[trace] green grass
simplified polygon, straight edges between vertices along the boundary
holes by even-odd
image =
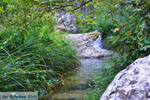
[[[1,83],[0,90],[3,91],[24,91],[22,92],[29,91],[35,91],[39,92],[40,96],[42,96],[46,94],[52,93],[50,86],[51,84],[54,88],[54,83],[58,81],[60,81],[60,75],[66,73],[70,70],[78,66],[78,61],[76,57],[76,51],[71,48],[70,43],[70,42],[63,37],[62,34],[58,33],[55,32],[53,27],[55,23],[54,19],[45,17],[44,16],[42,17],[37,19],[33,21],[26,27],[18,26],[14,25],[8,26],[0,31],[0,85]]]

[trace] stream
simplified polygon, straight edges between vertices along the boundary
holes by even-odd
[[[94,92],[94,91],[91,87],[90,85],[94,84],[93,83],[93,79],[95,79],[96,75],[100,75],[103,71],[104,69],[104,65],[109,63],[109,58],[111,57],[104,57],[100,58],[80,58],[81,65],[75,70],[71,72],[71,75],[70,75],[64,79],[64,87],[60,87],[63,89],[61,91],[57,91],[57,92],[53,94],[52,98],[54,98],[51,100],[83,100],[83,97],[85,97],[92,92]]]
[[[56,91],[52,96],[52,100],[85,100],[86,97],[96,91],[91,87],[94,85],[94,81],[93,80],[97,77],[95,76],[100,76],[104,70],[104,68],[105,64],[109,64],[109,61],[110,55],[114,52],[109,50],[103,49],[102,38],[100,33],[97,32],[99,31],[93,31],[95,32],[84,35],[86,34],[69,34],[70,38],[75,41],[74,44],[75,42],[74,46],[78,49],[76,50],[80,52],[78,54],[84,55],[84,56],[80,57],[79,58],[80,62],[81,62],[80,66],[76,68],[76,70],[71,71],[71,73],[68,77],[64,78],[64,81],[62,86],[57,89],[60,91]],[[98,34],[98,38],[95,40],[90,41],[91,36],[96,35],[94,34]],[[101,56],[100,58],[96,55],[100,55]],[[84,58],[82,57],[86,56],[88,58]],[[88,55],[90,56],[87,56]]]

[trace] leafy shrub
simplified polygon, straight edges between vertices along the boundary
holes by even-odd
[[[117,22],[116,26],[117,27],[113,29],[112,34],[110,34],[107,36],[110,44],[110,47],[120,54],[120,56],[123,57],[118,59],[120,59],[119,61],[116,57],[115,64],[115,66],[121,67],[125,68],[125,67],[131,63],[136,59],[148,55],[150,50],[149,45],[150,41],[149,34],[150,31],[149,26],[148,14],[149,15],[148,11],[150,3],[149,1],[143,1],[131,0],[133,1],[128,0],[125,2],[121,2],[119,3],[121,8],[119,9],[118,7],[114,14],[114,16],[116,15],[115,14],[118,16],[119,14],[119,17],[116,17],[112,20],[115,22]],[[122,19],[123,17],[123,20],[119,20]]]
[[[115,1],[109,0],[111,1],[107,0],[106,1],[102,0],[103,1],[96,5],[96,7],[101,7],[106,8],[106,13],[104,14],[109,15],[109,17],[107,16],[106,19],[102,17],[103,13],[99,16],[97,17],[101,19],[95,19],[98,20],[102,20],[100,21],[96,21],[96,28],[100,30],[99,31],[103,32],[109,43],[110,48],[112,49],[120,55],[116,57],[112,57],[110,65],[106,65],[105,68],[104,72],[101,76],[96,78],[95,82],[95,86],[97,93],[91,95],[98,99],[94,99],[99,100],[99,96],[98,98],[96,96],[103,93],[104,91],[114,78],[117,73],[125,68],[135,60],[135,59],[149,55],[150,51],[150,39],[149,32],[150,34],[150,29],[149,27],[150,23],[149,19],[150,19],[149,13],[150,5],[150,1],[148,0],[124,0],[126,1],[118,0],[113,0]],[[106,23],[104,23],[108,21],[110,22]]]

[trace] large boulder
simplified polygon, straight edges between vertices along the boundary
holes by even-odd
[[[70,30],[74,31],[77,31],[77,26],[75,24],[75,20],[76,20],[74,16],[72,16],[74,15],[67,12],[60,12],[62,13],[57,13],[55,14],[56,18],[56,23],[64,27],[66,31],[72,31]]]
[[[137,59],[137,60],[119,73],[117,75],[115,78],[105,91],[100,99],[101,100],[150,100],[150,54],[149,56],[142,58]]]
[[[101,46],[101,34],[99,32],[95,31],[93,32],[88,33],[76,34],[69,34],[65,37],[68,39],[72,39],[71,40],[73,44],[73,45],[77,51],[77,53],[78,57],[85,58],[92,58],[90,57],[94,58],[106,56],[109,56],[113,54],[113,52],[109,50],[102,49]]]

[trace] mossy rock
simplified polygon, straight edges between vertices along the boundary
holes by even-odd
[[[101,33],[97,31],[93,31],[95,32],[91,32],[87,34],[94,40],[96,40],[99,36]]]

